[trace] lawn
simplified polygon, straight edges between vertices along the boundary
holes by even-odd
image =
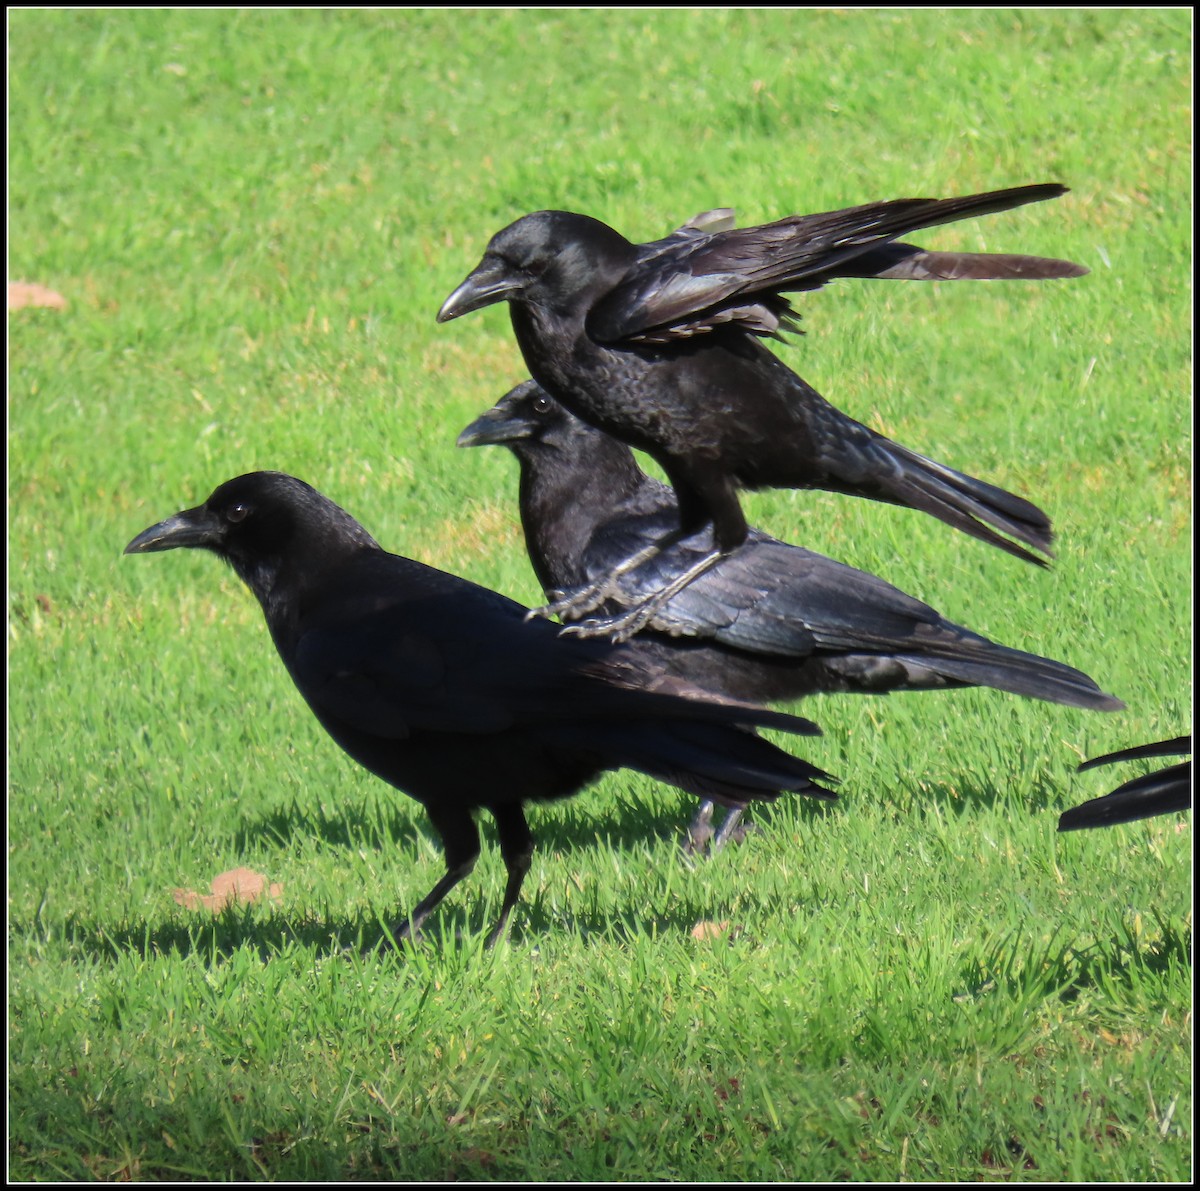
[[[1187,731],[1191,713],[1191,14],[1185,10],[21,10],[9,13],[9,276],[60,293],[66,306],[9,313],[9,1174],[16,1179],[943,1180],[1188,1181],[1192,1170],[1191,814],[1060,836],[1056,816],[1138,770],[1075,773],[1083,757]],[[1080,280],[1039,285],[840,283],[799,301],[806,332],[777,350],[838,407],[908,446],[1034,499],[1055,516],[1059,557],[1044,573],[914,513],[828,494],[765,492],[745,500],[755,525],[885,577],[978,633],[1079,666],[1129,706],[1105,716],[987,691],[805,700],[825,737],[786,744],[843,780],[833,807],[786,800],[754,814],[760,833],[694,868],[678,852],[686,796],[628,771],[530,817],[539,845],[509,944],[482,951],[504,884],[489,826],[479,869],[435,914],[428,946],[396,953],[383,926],[441,874],[441,850],[417,805],[356,767],[323,735],[285,675],[250,595],[212,556],[121,557],[127,540],[236,474],[264,467],[298,474],[348,509],[387,547],[534,603],[516,512],[516,465],[503,451],[455,451],[457,431],[526,374],[501,308],[438,327],[434,314],[500,226],[541,207],[585,211],[644,241],[711,207],[734,205],[743,224],[912,194],[946,195],[1049,180],[1072,187],[1061,200],[931,231],[928,246],[1066,256],[1092,269]],[[176,899],[243,865],[280,886],[277,897],[212,913]]]

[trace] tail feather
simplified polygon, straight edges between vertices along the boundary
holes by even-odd
[[[1088,268],[1070,261],[1019,254],[1000,254],[927,251],[913,245],[897,242],[876,248],[853,259],[836,271],[839,277],[904,280],[1041,280],[1077,277],[1089,273]]]
[[[792,486],[817,487],[917,509],[1040,567],[1048,564],[1002,534],[1053,557],[1051,519],[1036,505],[1003,489],[936,462],[889,439],[836,409],[800,377],[787,370],[785,400],[790,416],[803,427],[809,443],[798,464],[788,436],[780,435],[780,444],[756,444],[757,452],[745,451],[736,476],[747,487]],[[785,368],[764,349],[758,359],[767,367]]]
[[[1192,804],[1192,773],[1190,760],[1131,779],[1108,794],[1084,803],[1063,813],[1058,824],[1059,832],[1112,825],[1188,809]],[[1185,735],[1163,741],[1133,746],[1090,759],[1079,766],[1080,770],[1122,761],[1185,754],[1191,751],[1191,736]]]
[[[1088,710],[1117,711],[1126,707],[1123,701],[1103,691],[1085,674],[1062,663],[989,642],[988,649],[981,649],[978,657],[944,657],[933,651],[911,655],[897,655],[900,661],[966,684],[993,688],[1015,694]]]
[[[838,780],[805,760],[793,756],[751,731],[729,724],[650,719],[615,729],[605,745],[618,766],[635,769],[692,793],[732,806],[741,806],[751,801],[772,800],[787,792],[834,800],[838,795],[818,783],[823,780],[834,784]],[[594,747],[594,726],[584,728],[580,747]]]
[[[1058,826],[1060,832],[1113,825],[1190,809],[1192,782],[1191,760],[1133,779],[1106,795],[1086,802],[1060,815]]]
[[[1050,557],[1054,555],[1052,525],[1048,516],[1034,504],[1000,488],[945,466],[885,439],[888,452],[901,466],[901,477],[893,500],[928,513],[965,532],[1036,565],[1047,566],[1047,562],[1000,535],[1006,534]]]
[[[1133,746],[1115,751],[1087,760],[1078,767],[1081,771],[1108,764],[1129,760],[1186,754],[1191,752],[1191,735],[1184,735],[1162,741]]]

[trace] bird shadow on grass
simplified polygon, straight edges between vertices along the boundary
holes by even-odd
[[[995,942],[984,956],[974,956],[963,966],[962,992],[955,1000],[974,1000],[1002,989],[1016,1002],[1035,1003],[1046,998],[1071,1003],[1098,989],[1106,1003],[1112,1003],[1115,993],[1136,1000],[1139,990],[1155,988],[1172,969],[1190,972],[1192,964],[1192,932],[1190,923],[1172,921],[1155,911],[1155,929],[1142,933],[1123,922],[1112,935],[1082,945],[1056,931],[1046,940],[1030,939],[1019,929]]]
[[[134,918],[106,924],[78,916],[69,917],[60,930],[69,950],[100,963],[117,963],[132,956],[147,961],[161,956],[198,957],[213,968],[231,960],[236,953],[255,952],[262,963],[277,961],[290,950],[317,960],[343,958],[352,964],[370,956],[394,956],[401,962],[482,952],[494,919],[501,890],[499,885],[471,903],[440,906],[423,926],[420,940],[414,944],[396,936],[403,915],[399,906],[387,912],[385,920],[368,908],[349,915],[308,915],[297,918],[278,911],[265,918],[251,907],[229,908],[216,915],[188,920]],[[694,896],[673,896],[670,911],[649,913],[644,907],[606,912],[584,909],[567,914],[542,908],[537,898],[517,905],[508,940],[498,945],[536,952],[544,945],[564,935],[576,936],[586,943],[620,945],[644,937],[684,937],[711,914],[711,906],[699,890]],[[13,938],[36,933],[32,923],[12,922],[9,929]]]
[[[949,780],[929,781],[916,775],[884,795],[899,817],[911,817],[918,821],[928,818],[964,819],[983,810],[991,811],[1000,810],[1025,817],[1050,816],[1064,800],[1064,783],[1044,774],[1007,777],[1002,771],[988,776],[976,772]],[[1052,831],[1056,820],[1048,818]]]
[[[60,928],[69,948],[95,962],[117,963],[128,958],[151,959],[164,955],[199,956],[208,967],[219,967],[239,953],[254,951],[263,964],[297,951],[305,962],[338,958],[352,965],[378,958],[426,970],[430,964],[483,962],[484,943],[501,893],[498,886],[467,903],[441,906],[426,925],[420,943],[397,942],[392,930],[370,908],[346,916],[263,914],[252,906],[230,907],[217,915],[169,921],[137,918],[111,925],[72,915]],[[1069,1003],[1100,989],[1109,999],[1116,988],[1133,1000],[1175,968],[1190,972],[1193,960],[1192,930],[1189,923],[1155,915],[1155,929],[1137,938],[1125,928],[1081,946],[1057,935],[1044,943],[1014,935],[994,944],[986,956],[975,956],[963,967],[957,1001],[974,1001],[1000,991],[1030,1005],[1049,999]],[[569,912],[549,908],[536,894],[517,907],[509,939],[498,946],[536,958],[544,946],[572,936],[587,946],[622,946],[649,938],[668,940],[692,937],[695,925],[711,918],[712,906],[702,882],[674,892],[669,910],[653,911],[643,905],[599,911],[582,906]],[[752,937],[736,929],[697,945],[753,945]],[[11,921],[9,938],[45,934],[44,925]]]
[[[60,931],[66,945],[94,959],[116,961],[128,956],[201,955],[216,965],[238,951],[253,949],[264,962],[294,947],[323,957],[393,952],[401,957],[412,955],[412,945],[395,940],[405,910],[422,892],[415,877],[396,890],[395,903],[382,913],[367,907],[344,916],[320,911],[291,915],[285,909],[233,902],[214,914],[180,911],[175,917],[146,915],[113,922],[75,914],[57,928],[40,921],[10,921],[10,938],[48,939]],[[622,942],[638,937],[688,935],[696,923],[712,916],[712,902],[702,881],[685,881],[672,893],[670,909],[654,913],[642,903],[623,909],[592,909],[582,903],[568,912],[544,907],[531,885],[513,916],[512,945],[534,947],[564,933],[599,942]],[[314,835],[333,847],[440,852],[440,841],[419,812],[361,804],[328,812],[321,808],[290,808],[248,822],[237,831],[238,850],[247,850],[265,837],[282,845]],[[694,805],[685,799],[676,806],[621,804],[618,813],[597,817],[567,806],[534,813],[534,831],[540,851],[568,856],[601,848],[637,855],[642,863],[659,840],[681,841]],[[494,921],[503,886],[494,830],[486,813],[480,815],[482,843],[481,864],[424,925],[421,950],[479,950]],[[837,812],[824,804],[804,800],[799,807],[802,814],[815,819]],[[703,869],[704,860],[692,861],[673,851],[663,863]],[[770,806],[755,807],[764,831],[770,831]]]

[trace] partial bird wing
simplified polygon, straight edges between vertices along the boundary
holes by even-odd
[[[1088,675],[1058,661],[1000,645],[943,618],[936,610],[878,577],[753,530],[747,542],[677,594],[655,613],[649,628],[673,636],[713,642],[774,661],[800,661],[821,654],[871,654],[972,685],[985,685],[1031,697],[1100,710],[1119,710],[1121,701],[1103,692]],[[624,577],[608,609],[612,614],[630,608],[665,586],[712,550],[711,530],[676,543]],[[653,513],[614,519],[595,535],[582,556],[588,578],[606,574],[614,559],[635,553],[673,528],[671,511],[662,507]]]
[[[1187,761],[1134,778],[1106,795],[1086,802],[1061,814],[1058,831],[1067,831],[1118,824],[1189,808],[1192,802],[1191,793],[1192,781],[1191,762]],[[1187,754],[1191,751],[1191,736],[1184,735],[1163,741],[1134,746],[1092,758],[1079,766],[1079,771],[1122,761]]]
[[[1192,768],[1190,760],[1130,780],[1107,795],[1091,800],[1063,813],[1059,818],[1058,831],[1067,831],[1118,824],[1189,809],[1192,804]]]
[[[875,577],[805,549],[786,544],[754,530],[748,542],[673,597],[653,618],[650,627],[670,635],[714,640],[748,652],[802,658],[820,649],[895,649],[912,642],[917,625],[941,623],[935,610]],[[606,573],[617,559],[636,552],[675,527],[673,509],[612,520],[595,535],[583,555],[583,566],[591,578]],[[615,603],[631,608],[669,583],[712,550],[712,530],[706,530],[671,546],[623,578]]]
[[[1163,756],[1186,755],[1192,751],[1191,735],[1183,735],[1176,738],[1129,747],[1096,757],[1083,762],[1078,768],[1080,772],[1096,767],[1121,761]]]
[[[504,731],[516,722],[518,708],[506,698],[505,664],[516,666],[518,658],[507,656],[503,639],[482,642],[472,629],[483,629],[489,618],[459,604],[428,606],[402,598],[371,610],[341,617],[341,623],[311,628],[301,635],[294,652],[293,677],[315,709],[382,739],[404,739],[419,731],[487,734]],[[456,632],[456,621],[468,631]]]
[[[336,622],[306,624],[293,651],[292,675],[314,710],[385,739],[403,739],[418,731],[483,734],[568,721],[591,723],[650,716],[774,728],[804,735],[820,734],[811,721],[784,713],[724,702],[692,703],[701,693],[682,685],[669,695],[641,689],[646,680],[633,654],[609,643],[560,638],[556,627],[542,620],[525,621],[526,608],[494,592],[404,558],[379,552],[366,560],[358,572],[339,577],[340,598],[322,601],[336,610]]]
[[[1057,184],[1038,184],[949,199],[898,199],[813,215],[793,216],[760,226],[698,235],[677,233],[656,245],[642,246],[637,263],[589,314],[588,332],[601,342],[668,342],[712,330],[732,321],[753,334],[770,336],[794,327],[794,313],[781,291],[813,290],[838,277],[887,277],[900,279],[1041,278],[1078,276],[1088,271],[1074,263],[1035,257],[928,252],[911,245],[892,243],[912,231],[1061,196],[1067,188]]]

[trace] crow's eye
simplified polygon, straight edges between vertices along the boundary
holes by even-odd
[[[232,506],[227,510],[226,517],[227,521],[234,523],[238,523],[244,520],[251,512],[251,507],[247,504],[243,503],[239,503]]]
[[[532,405],[534,412],[538,414],[545,414],[549,412],[551,408],[551,402],[549,398],[544,395],[540,395],[533,399]]]

